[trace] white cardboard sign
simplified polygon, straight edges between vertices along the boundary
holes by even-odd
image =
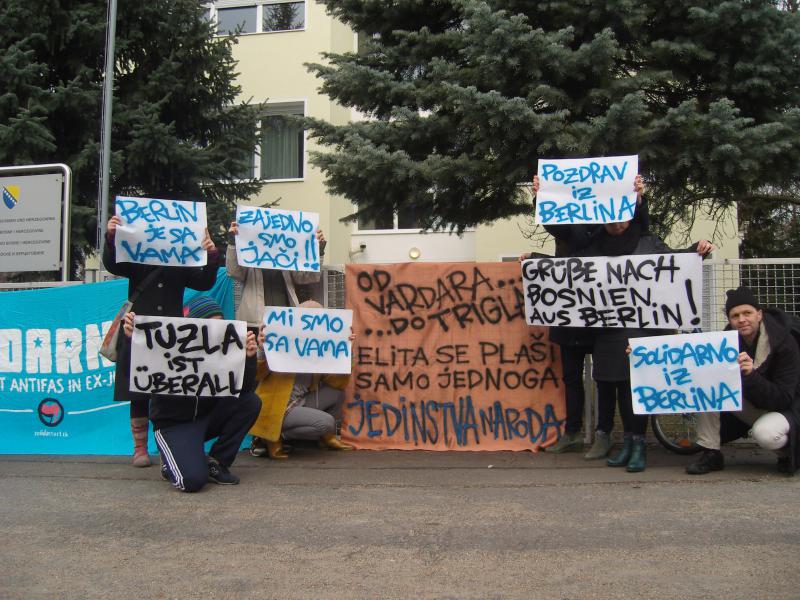
[[[628,221],[633,218],[636,206],[636,194],[634,190],[634,181],[638,171],[638,155],[611,157],[555,160],[539,159],[538,164],[539,189],[536,200],[535,223],[540,224],[592,224]]]
[[[351,370],[352,345],[349,339],[352,325],[352,310],[336,309],[322,309],[287,307],[266,307],[264,319],[265,333],[264,349],[270,370],[277,372],[338,374],[349,374]]]
[[[672,413],[738,411],[742,408],[741,376],[737,358],[739,354],[738,331],[729,331],[637,338],[630,339],[632,351],[629,356],[633,410],[637,414],[667,414]]]
[[[206,204],[202,202],[123,197],[117,197],[115,201],[116,216],[121,218],[122,224],[117,226],[115,236],[116,261],[166,266],[198,267],[207,265],[207,252],[201,246],[207,226]]]
[[[241,390],[244,376],[246,339],[247,331],[245,322],[216,319],[196,319],[137,315],[134,321],[129,391],[136,392],[185,397],[223,397],[238,396]]]
[[[316,234],[319,224],[319,215],[315,213],[238,205],[236,217],[238,228],[236,239],[237,261],[240,266],[293,271],[320,271],[319,243]]]
[[[702,310],[702,259],[697,253],[676,253],[671,254],[637,255],[613,257],[582,257],[531,259],[522,262],[523,289],[527,322],[531,325],[586,327],[613,327],[667,329],[692,329],[700,325]]]

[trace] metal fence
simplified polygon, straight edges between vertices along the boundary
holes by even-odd
[[[727,323],[724,307],[726,298],[725,291],[744,285],[753,290],[757,299],[763,306],[776,307],[793,314],[800,315],[800,259],[726,259],[722,260],[707,261],[703,266],[703,311],[702,326],[704,331],[722,330]]]

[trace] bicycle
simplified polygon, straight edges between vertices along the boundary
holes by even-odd
[[[676,413],[674,414],[657,414],[651,416],[651,423],[654,435],[667,450],[682,455],[692,455],[703,449],[697,443],[697,413]]]

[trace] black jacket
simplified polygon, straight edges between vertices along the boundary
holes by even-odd
[[[132,311],[138,315],[183,317],[183,298],[185,287],[201,291],[212,289],[216,280],[218,256],[216,249],[208,253],[208,264],[203,267],[164,267],[124,262],[117,262],[113,236],[107,234],[103,254],[103,262],[108,272],[128,279],[128,299],[132,296],[138,285],[155,269],[161,269],[160,273],[142,291],[134,302]],[[115,401],[144,400],[146,395],[128,391],[129,385],[130,355],[130,339],[120,334],[119,341],[114,396]]]
[[[544,229],[554,237],[556,242],[555,257],[574,256],[587,256],[587,248],[596,247],[596,239],[604,234],[603,224],[563,224],[561,225],[544,225]],[[549,338],[551,342],[564,346],[582,346],[588,350],[593,344],[597,331],[592,328],[574,327],[564,327],[552,326],[550,330]],[[637,207],[635,219],[639,224],[642,231],[646,233],[649,227],[649,209],[647,199],[643,198],[642,204]],[[589,251],[593,254],[597,253]]]
[[[623,328],[599,328],[595,330],[592,354],[593,378],[597,381],[624,381],[630,379],[629,361],[626,354],[626,348],[630,338],[658,335],[673,332],[668,330]],[[659,254],[677,252],[670,248],[658,237],[651,235],[641,235],[632,255]],[[585,249],[585,256],[599,255],[600,234],[590,246]]]

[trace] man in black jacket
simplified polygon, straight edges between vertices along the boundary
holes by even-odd
[[[197,492],[209,481],[222,485],[236,485],[240,479],[229,470],[236,457],[242,442],[258,416],[262,403],[254,391],[255,372],[247,372],[256,365],[246,360],[242,391],[235,397],[193,397],[152,395],[150,399],[150,417],[162,461],[161,476],[183,492]],[[222,318],[222,308],[210,297],[200,296],[189,302],[187,316],[191,318]],[[255,356],[258,348],[255,335],[248,330],[245,349],[247,356]],[[129,312],[125,316],[124,326],[126,335],[132,336],[135,313]],[[203,442],[217,438],[206,456]]]
[[[800,349],[791,331],[789,317],[780,310],[761,307],[750,289],[743,286],[727,292],[726,311],[729,322],[727,329],[736,329],[739,333],[740,353],[738,359],[742,381],[743,399],[741,412],[701,413],[698,417],[698,443],[704,449],[701,455],[685,469],[690,474],[704,474],[725,468],[720,447],[721,443],[743,437],[748,431],[761,447],[775,451],[778,455],[778,467],[780,471],[793,474],[798,468],[798,424],[800,420]]]

